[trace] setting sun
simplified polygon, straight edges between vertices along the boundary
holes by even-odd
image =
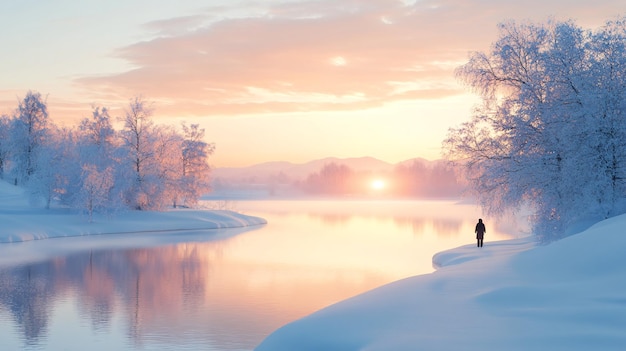
[[[386,187],[386,183],[384,180],[380,179],[375,179],[370,183],[370,187],[374,190],[381,190],[385,188]]]

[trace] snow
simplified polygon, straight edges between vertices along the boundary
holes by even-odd
[[[87,247],[138,246],[153,245],[166,242],[179,242],[183,240],[200,240],[208,235],[221,237],[238,233],[266,223],[264,219],[225,210],[188,209],[173,209],[161,212],[149,211],[126,211],[105,215],[95,215],[90,223],[88,217],[64,208],[55,208],[47,209],[31,206],[28,202],[28,197],[22,188],[0,181],[0,264],[11,264],[36,257],[42,258],[65,253]],[[8,243],[38,241],[42,239],[52,239],[61,237],[92,237],[88,239],[58,242],[54,240],[46,240],[45,244],[8,245]],[[206,232],[211,229],[221,229],[217,231]],[[125,235],[104,235],[106,234],[127,234]]]
[[[623,350],[626,343],[626,249],[626,214],[600,222],[579,233],[548,245],[537,246],[530,237],[500,242],[486,242],[483,248],[467,245],[439,253],[433,257],[434,273],[407,278],[381,287],[328,307],[285,326],[270,335],[257,347],[255,351],[308,350],[360,350],[364,351],[393,350],[590,350]],[[232,235],[265,223],[263,219],[234,212],[184,209],[161,212],[131,211],[96,217],[90,224],[86,217],[62,208],[41,209],[30,206],[22,189],[0,181],[0,266],[61,254],[90,247],[149,245],[178,240],[206,240],[208,229],[231,228],[209,232],[208,236]],[[35,240],[73,236],[72,240]]]
[[[418,350],[623,350],[626,346],[626,253],[626,216],[619,216],[597,223],[584,231],[548,245],[538,246],[529,238],[498,242],[486,242],[483,248],[467,245],[437,254],[433,257],[434,273],[404,279],[351,298],[284,326],[269,336],[257,347],[255,351],[308,350],[360,350],[365,351]]]

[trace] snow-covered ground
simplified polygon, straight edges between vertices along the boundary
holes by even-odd
[[[483,248],[468,245],[437,254],[433,259],[437,272],[405,279],[348,299],[281,328],[269,336],[257,347],[256,351],[307,350],[359,350],[363,351],[394,350],[626,350],[626,216],[619,216],[599,223],[580,233],[545,246],[536,246],[529,238],[498,242],[486,242]],[[0,181],[0,244],[0,264],[13,264],[21,260],[66,253],[86,246],[141,245],[180,240],[196,240],[207,233],[199,229],[232,228],[230,234],[264,223],[263,219],[230,211],[176,210],[164,212],[123,212],[108,216],[96,216],[93,223],[88,223],[87,218],[59,208],[48,210],[29,207],[22,190]],[[79,236],[71,240],[34,240],[68,236]],[[129,235],[93,235],[123,233]],[[27,241],[20,244],[9,244],[17,241]]]
[[[257,347],[255,351],[310,350],[351,350],[370,351],[417,350],[575,350],[626,350],[626,216],[619,216],[596,224],[583,232],[545,246],[535,246],[529,238],[498,242],[486,242],[483,248],[468,245],[437,254],[432,260],[437,270],[431,274],[412,277],[387,285],[331,306],[281,328],[269,336]]]
[[[178,209],[160,212],[142,211],[129,211],[106,215],[94,215],[93,222],[89,222],[88,217],[63,208],[44,209],[30,206],[23,189],[0,180],[0,264],[13,264],[17,261],[26,260],[25,255],[33,258],[62,254],[87,247],[152,245],[160,243],[187,240],[197,240],[207,236],[206,229],[225,229],[218,232],[208,233],[208,235],[232,235],[244,230],[249,230],[251,226],[266,224],[264,219],[224,210]],[[81,240],[58,242],[54,240],[46,240],[46,244],[35,242],[41,239],[51,239],[61,237],[90,237],[89,241]],[[31,242],[20,245],[9,245],[14,242]],[[128,234],[126,235],[103,235],[105,234]]]

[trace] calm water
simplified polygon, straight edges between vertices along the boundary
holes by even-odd
[[[242,212],[267,218],[268,224],[243,233],[213,232],[191,233],[159,239],[109,237],[56,239],[31,243],[0,245],[0,256],[20,250],[47,253],[35,260],[19,254],[18,265],[6,264],[0,267],[0,350],[251,350],[267,335],[282,325],[336,302],[395,280],[432,271],[431,257],[438,251],[474,242],[473,227],[481,212],[474,206],[442,201],[241,201],[218,204]],[[496,223],[485,218],[488,230],[485,245],[491,240],[505,239],[517,235],[519,229],[512,223]]]

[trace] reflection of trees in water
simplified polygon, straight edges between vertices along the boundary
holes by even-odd
[[[320,219],[323,224],[331,226],[344,225],[348,223],[354,216],[347,214],[323,214],[311,213],[307,216],[312,219]]]
[[[432,222],[433,227],[438,235],[442,237],[454,237],[464,234],[460,231],[464,222],[460,220],[448,219],[434,219]]]
[[[147,249],[112,252],[115,257],[108,261],[108,265],[115,261],[117,266],[125,268],[122,272],[116,272],[113,276],[118,295],[121,297],[129,325],[128,333],[131,340],[137,345],[143,345],[143,336],[150,324],[168,324],[175,321],[183,312],[185,305],[195,307],[203,301],[206,280],[209,276],[209,261],[215,258],[219,253],[211,255],[207,253],[200,255],[195,244],[181,244],[175,246]]]
[[[420,217],[409,217],[406,216],[402,217],[394,217],[393,220],[396,226],[400,228],[411,228],[412,233],[417,235],[421,235],[425,230],[427,223],[426,218]]]
[[[142,324],[158,315],[168,315],[172,309],[181,310],[173,301],[181,301],[190,308],[201,302],[208,277],[208,261],[219,256],[219,249],[212,255],[199,255],[197,244],[182,244],[175,246],[158,248],[117,251],[88,252],[50,261],[0,271],[0,304],[10,311],[14,322],[20,328],[26,344],[35,344],[45,335],[49,317],[54,307],[54,302],[69,291],[77,292],[76,297],[80,315],[91,322],[92,327],[96,331],[107,329],[111,322],[117,302],[121,298],[129,321],[129,334],[137,342],[142,332]]]
[[[338,214],[310,213],[308,217],[321,220],[326,225],[332,226],[345,225],[355,218],[359,217],[361,218],[385,221],[391,220],[398,228],[411,228],[412,233],[419,235],[423,234],[429,226],[438,236],[445,237],[454,237],[460,235],[461,229],[463,225],[463,220],[459,219],[406,216],[372,215],[361,215]]]
[[[199,261],[198,257],[197,246],[194,245],[190,247],[186,246],[184,250],[185,257],[191,258],[181,261],[182,277],[182,289],[184,298],[184,302],[193,305],[198,296],[202,296],[204,294],[205,286],[205,280],[208,276],[203,275],[203,270],[199,269],[198,265]]]
[[[23,267],[19,267],[12,270],[6,270],[0,271],[0,302],[11,314],[16,324],[19,328],[24,336],[24,340],[27,345],[34,345],[38,343],[39,338],[45,335],[49,317],[49,311],[47,308],[54,297],[53,291],[54,279],[54,270],[51,264],[36,264]]]
[[[458,236],[462,227],[463,221],[456,219],[438,218],[416,217],[394,217],[394,222],[398,227],[403,228],[410,227],[414,235],[423,235],[428,228],[432,228],[435,234],[440,237],[451,237]]]

